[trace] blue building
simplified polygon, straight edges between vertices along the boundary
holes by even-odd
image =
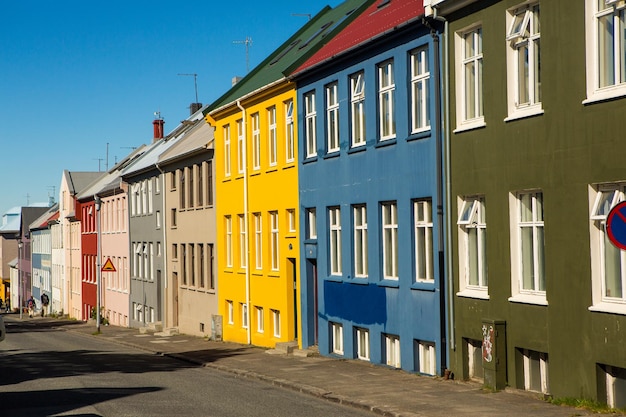
[[[358,18],[292,74],[298,85],[300,154],[299,177],[301,224],[303,228],[302,262],[303,347],[318,345],[321,355],[355,358],[429,375],[441,374],[446,367],[445,282],[443,271],[443,207],[440,171],[441,148],[437,146],[435,112],[434,45],[430,30],[422,24],[423,2],[406,0],[401,2],[375,1]]]

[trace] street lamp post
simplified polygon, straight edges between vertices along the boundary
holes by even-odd
[[[17,264],[18,268],[18,306],[20,314],[20,319],[24,318],[23,317],[23,310],[22,305],[23,291],[21,263],[22,251],[23,243],[20,239],[18,242],[18,260]]]
[[[100,317],[101,299],[100,289],[101,285],[101,232],[100,217],[101,201],[100,197],[96,195],[95,198],[96,220],[97,246],[96,273],[97,274],[96,279],[97,294],[96,307],[96,327],[97,333],[100,333],[100,329],[101,321]]]

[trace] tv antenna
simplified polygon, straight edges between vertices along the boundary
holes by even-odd
[[[291,16],[302,16],[307,17],[309,21],[311,20],[312,16],[311,14],[305,13],[291,13]]]
[[[179,73],[176,75],[181,76],[193,76],[194,78],[195,96],[195,103],[198,103],[198,99],[197,80],[197,73]]]
[[[245,40],[241,40],[233,41],[233,44],[245,44],[246,50],[246,72],[249,72],[249,48],[252,43],[252,38],[247,36]]]

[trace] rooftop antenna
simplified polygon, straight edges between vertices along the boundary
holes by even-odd
[[[101,161],[105,160],[103,159],[105,158],[93,158],[93,160],[97,160],[98,162],[98,172],[101,172]]]
[[[106,145],[106,162],[105,164],[106,170],[108,173],[109,167],[109,142],[107,142]]]
[[[311,20],[312,16],[311,14],[305,13],[291,13],[291,16],[302,16],[307,17],[309,21]]]
[[[53,184],[53,186],[48,186],[47,188],[52,190],[52,193],[48,193],[48,195],[50,206],[52,206],[55,202],[55,194],[56,188]]]
[[[198,103],[198,99],[197,82],[197,73],[179,73],[176,75],[181,76],[193,76],[194,78],[195,96],[195,103]]]
[[[26,206],[29,207],[30,205],[30,195],[28,192],[26,195]]]
[[[233,41],[233,44],[245,44],[246,50],[246,72],[249,72],[249,48],[252,43],[252,38],[247,36],[245,40]]]

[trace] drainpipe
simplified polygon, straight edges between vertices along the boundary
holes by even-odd
[[[160,174],[156,180],[161,182],[161,199],[162,213],[161,222],[164,253],[167,253],[168,244],[167,241],[167,234],[166,221],[167,217],[166,194],[165,189],[166,182],[165,177],[166,175],[164,170],[157,162],[154,166],[159,170]],[[166,301],[167,296],[169,273],[167,257],[163,257],[164,261],[162,265],[163,271],[163,288],[162,299],[157,301],[161,303],[162,311],[162,316],[161,318],[165,327],[169,327],[167,322],[168,306]],[[129,246],[130,248],[130,222],[128,222],[128,226]],[[177,289],[173,287],[173,291],[177,291]],[[145,297],[145,290],[144,292],[144,299]]]
[[[246,113],[245,109],[241,104],[240,100],[237,100],[236,104],[242,113],[242,129],[244,133],[243,152],[243,171],[244,185],[243,189],[244,211],[244,221],[246,232],[246,238],[244,243],[245,247],[246,264],[245,277],[245,299],[247,315],[247,343],[251,345],[251,325],[250,318],[251,314],[250,309],[250,267],[249,244],[249,237],[248,233],[249,229],[248,202],[248,186],[247,163],[247,140],[246,117]]]
[[[437,251],[438,255],[439,285],[439,299],[441,350],[441,375],[448,375],[447,334],[446,303],[446,276],[444,250],[444,227],[443,204],[444,187],[443,180],[443,161],[442,108],[441,104],[442,100],[441,88],[440,53],[440,41],[438,32],[431,24],[430,20],[424,19],[423,24],[430,29],[433,45],[433,53],[434,93],[435,119],[434,124],[435,128],[434,132],[434,136],[436,143],[436,181],[437,185],[436,194],[437,200],[436,213],[437,217],[438,247]]]

